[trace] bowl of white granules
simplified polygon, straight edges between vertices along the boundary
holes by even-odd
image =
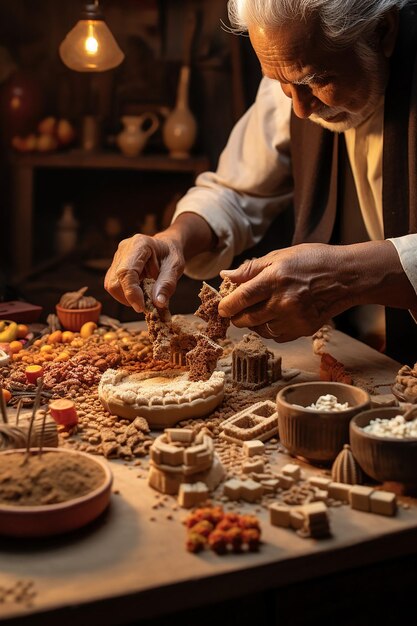
[[[407,416],[404,409],[397,407],[386,407],[368,410],[356,415],[350,423],[350,439],[351,451],[364,472],[370,477],[380,482],[390,481],[411,485],[417,485],[417,412]]]
[[[299,383],[290,385],[279,391],[277,398],[278,424],[280,441],[292,455],[302,457],[312,463],[329,464],[334,460],[345,444],[349,443],[349,422],[357,414],[370,408],[370,395],[361,388],[342,383],[324,382]]]

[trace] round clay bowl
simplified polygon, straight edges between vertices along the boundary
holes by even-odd
[[[350,423],[350,443],[352,453],[364,472],[369,476],[379,482],[397,482],[409,485],[417,485],[417,439],[402,439],[387,437],[380,437],[366,432],[362,429],[369,424],[371,420],[379,419],[390,419],[406,411],[398,407],[386,407],[368,410],[358,414]]]
[[[0,534],[15,537],[37,537],[57,535],[73,531],[86,525],[98,517],[107,507],[110,500],[113,477],[110,469],[104,461],[83,452],[64,449],[59,449],[59,453],[84,456],[101,467],[103,471],[103,480],[101,485],[89,493],[77,498],[55,504],[35,506],[24,506],[0,504]],[[24,449],[1,451],[1,455],[19,452],[25,453]],[[52,452],[57,453],[57,448],[44,448],[43,453]],[[31,448],[31,454],[38,453],[38,448]]]
[[[93,307],[81,309],[68,309],[61,307],[58,303],[56,306],[56,310],[58,318],[64,329],[70,331],[79,332],[84,323],[91,321],[97,323],[101,312],[102,305],[99,302]]]
[[[280,441],[292,455],[302,457],[312,463],[326,464],[331,463],[349,440],[349,422],[357,413],[365,410],[370,407],[370,397],[368,393],[360,388],[342,383],[332,382],[310,382],[290,385],[279,391],[277,398],[278,424]],[[316,402],[319,397],[328,394],[332,394],[337,398],[339,403],[348,402],[350,408],[342,411],[332,412],[319,411],[307,408],[311,404]]]

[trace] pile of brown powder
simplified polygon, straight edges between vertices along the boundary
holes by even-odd
[[[82,496],[98,488],[103,481],[105,476],[104,470],[95,462],[83,456],[79,455],[48,451],[40,455],[30,455],[28,462],[24,463],[24,453],[18,452],[0,456],[0,505],[36,506],[65,502]]]

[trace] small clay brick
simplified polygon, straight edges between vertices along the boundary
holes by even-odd
[[[244,462],[242,466],[242,471],[246,474],[253,473],[257,474],[265,472],[264,471],[264,461],[261,459],[257,460],[249,460]]]
[[[198,482],[193,484],[182,483],[179,488],[178,497],[178,502],[181,507],[186,508],[190,508],[199,504],[207,499],[209,493],[208,488],[206,484],[202,482]]]
[[[302,528],[304,526],[305,520],[304,515],[297,510],[291,509],[290,512],[290,525],[293,529],[297,530]]]
[[[350,492],[349,500],[352,508],[357,510],[364,511],[370,511],[370,497],[373,492],[373,488],[360,485],[355,485],[351,487]]]
[[[370,509],[372,513],[383,515],[391,516],[395,515],[397,507],[397,501],[396,494],[390,492],[379,490],[375,490],[370,496]]]
[[[268,506],[270,517],[270,521],[271,525],[275,526],[288,528],[290,525],[290,508],[284,505],[275,502]]]
[[[307,478],[308,482],[313,486],[317,487],[320,489],[327,490],[331,482],[332,482],[330,478],[328,478],[320,476],[311,476]]]
[[[242,499],[248,502],[253,502],[260,499],[263,493],[263,488],[261,484],[250,479],[242,482],[241,495]]]
[[[281,470],[282,474],[289,476],[295,480],[295,481],[299,481],[301,477],[301,469],[299,465],[289,463],[284,466]]]
[[[349,502],[349,493],[353,486],[342,483],[336,482],[330,482],[328,486],[328,497],[345,502]]]
[[[308,503],[299,507],[297,507],[297,511],[303,514],[304,517],[308,519],[309,525],[314,524],[318,521],[320,521],[323,519],[327,519],[327,506],[322,502],[316,502],[312,503]]]
[[[195,434],[194,430],[185,428],[181,429],[174,429],[168,428],[163,431],[167,434],[168,439],[171,443],[175,442],[190,443],[194,442]]]
[[[279,486],[283,489],[290,489],[295,483],[296,482],[292,477],[281,474],[277,474],[276,476],[279,481]]]
[[[265,450],[265,446],[263,442],[259,440],[252,440],[243,442],[243,452],[245,456],[250,457],[257,455],[261,455]]]
[[[268,493],[272,493],[276,492],[279,486],[279,480],[277,479],[265,479],[260,481],[264,489],[264,492]]]
[[[227,497],[230,500],[239,500],[241,497],[242,488],[243,482],[239,480],[235,479],[231,479],[224,483],[223,490],[223,495]]]

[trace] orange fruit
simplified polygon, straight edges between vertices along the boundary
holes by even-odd
[[[44,353],[45,352],[52,352],[54,348],[53,347],[53,346],[49,344],[46,344],[40,347],[40,352]]]
[[[66,331],[62,332],[62,342],[65,343],[71,343],[75,336],[73,332],[71,331]]]
[[[47,341],[49,344],[54,343],[58,343],[62,341],[62,331],[58,330],[51,333],[48,338]]]
[[[21,342],[16,340],[9,343],[9,350],[11,354],[13,354],[19,352],[23,347]]]
[[[23,324],[18,324],[17,329],[17,338],[21,339],[25,338],[28,333],[29,333],[29,329],[27,325]]]

